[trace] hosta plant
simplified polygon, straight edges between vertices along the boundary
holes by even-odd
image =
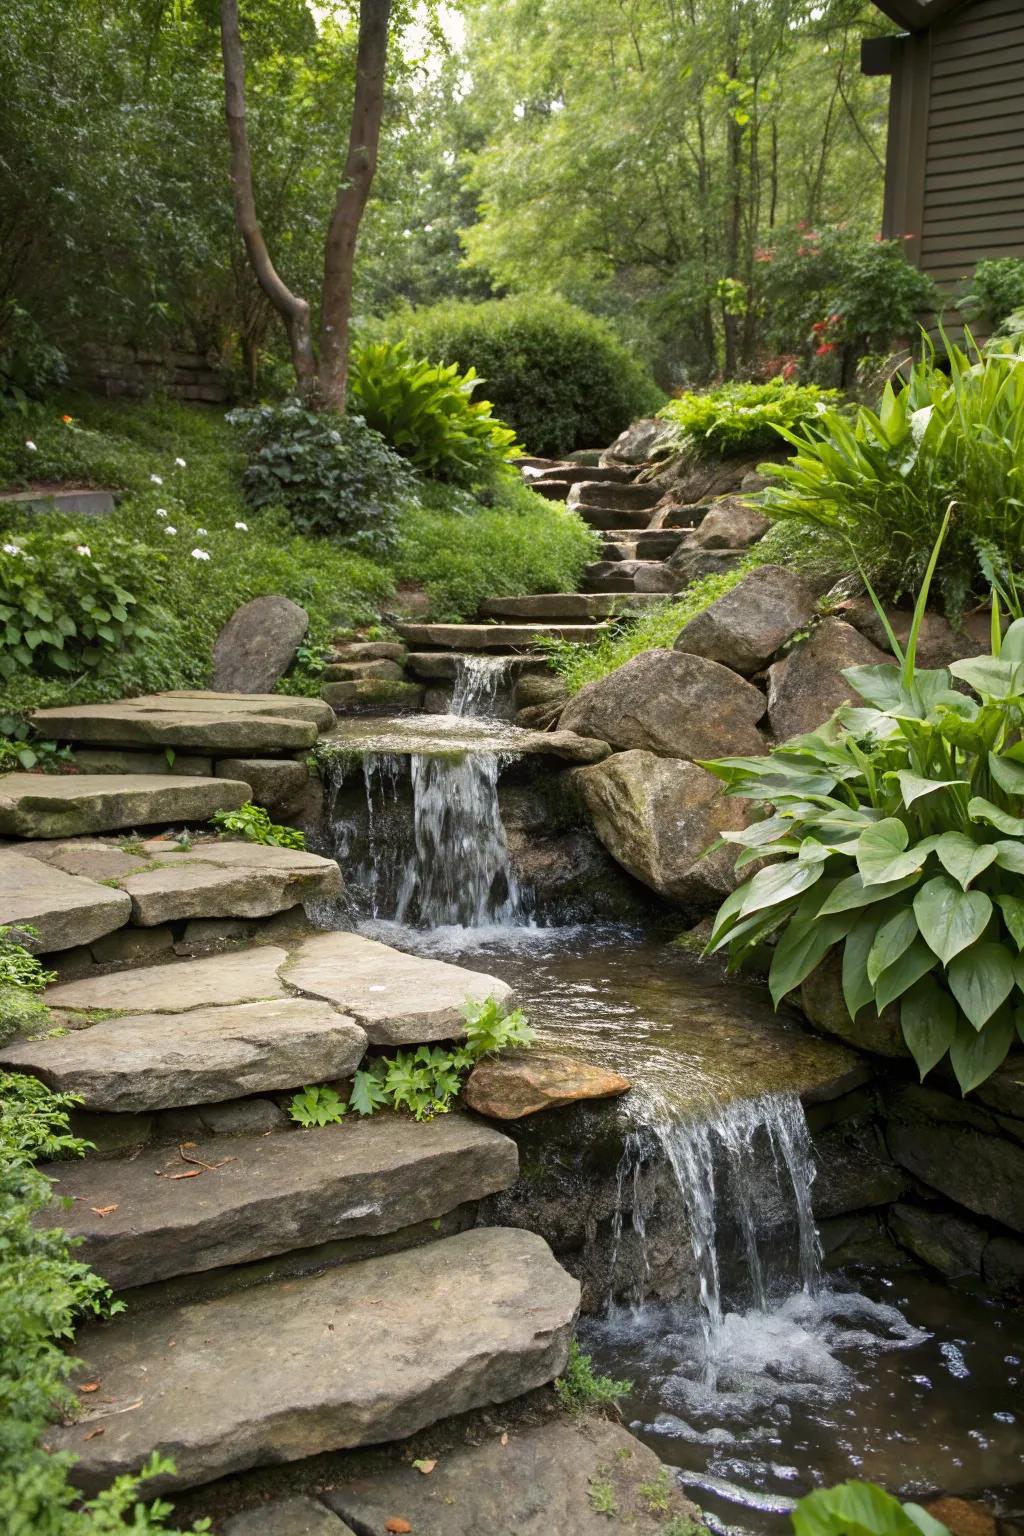
[[[766,815],[745,830],[723,834],[742,849],[736,867],[768,860],[721,905],[709,944],[712,951],[727,947],[733,961],[771,935],[777,937],[768,980],[775,1005],[802,983],[836,946],[842,955],[842,991],[850,1016],[897,1006],[902,1034],[923,1078],[948,1055],[964,1094],[997,1070],[1024,1026],[1024,620],[1015,620],[1002,638],[995,607],[991,653],[933,671],[915,668],[916,639],[941,541],[936,546],[904,654],[889,632],[900,665],[857,666],[843,673],[863,703],[843,706],[821,730],[791,740],[764,757],[724,760],[703,765],[725,782],[728,792],[763,804]]]

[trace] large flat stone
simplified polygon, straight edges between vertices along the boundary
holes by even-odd
[[[603,623],[582,624],[548,623],[496,623],[488,624],[401,624],[396,627],[409,646],[425,649],[451,649],[474,652],[507,649],[514,650],[534,647],[541,639],[558,639],[580,643],[593,643],[608,631],[608,625]]]
[[[324,743],[329,747],[335,745],[344,751],[398,755],[461,752],[551,756],[575,763],[594,762],[607,756],[610,749],[606,742],[565,730],[547,732],[525,729],[509,722],[484,717],[423,715],[339,721],[336,729]]]
[[[616,594],[571,592],[485,599],[480,606],[480,617],[517,622],[576,622],[605,620],[615,615],[639,613],[660,600],[659,594]]]
[[[73,875],[82,876],[93,882],[103,882],[131,874],[145,867],[147,860],[144,854],[127,852],[115,841],[86,837],[63,840],[28,840],[18,843],[12,848],[18,855],[36,860]]]
[[[137,1469],[154,1450],[172,1458],[177,1468],[148,1484],[150,1494],[193,1485],[254,1466],[294,1460],[322,1452],[406,1437],[440,1418],[510,1399],[547,1382],[564,1367],[580,1286],[560,1268],[544,1241],[526,1230],[476,1229],[420,1247],[298,1279],[270,1283],[216,1299],[120,1316],[109,1324],[80,1330],[74,1347],[85,1362],[81,1379],[100,1383],[76,1424],[48,1431],[48,1444],[78,1456],[71,1476],[88,1492],[108,1485],[116,1475]]]
[[[250,798],[250,785],[236,780],[177,777],[170,775],[136,775],[101,774],[59,776],[13,773],[0,776],[0,835],[52,839],[166,823],[207,821],[217,809],[234,810]]]
[[[321,729],[329,727],[331,721],[329,712],[320,700],[309,696],[268,693],[251,694],[210,690],[174,690],[152,695],[147,695],[138,700],[150,707],[177,710],[180,704],[174,701],[184,701],[189,709],[218,713],[230,712],[268,716],[311,722]]]
[[[572,485],[567,498],[567,505],[572,509],[594,508],[602,510],[629,511],[652,510],[665,494],[663,488],[655,484],[620,483],[583,480]]]
[[[466,1001],[495,997],[499,1002],[511,997],[511,988],[498,978],[432,959],[410,955],[352,933],[334,932],[315,935],[303,941],[280,974],[287,985],[296,991],[330,1001],[357,1020],[374,1044],[420,1043],[458,1036],[463,1030],[462,1007]]]
[[[118,1290],[182,1274],[205,1271],[356,1236],[379,1236],[433,1218],[511,1186],[517,1177],[518,1153],[513,1140],[457,1112],[420,1125],[408,1117],[381,1113],[367,1121],[278,1134],[216,1138],[188,1149],[191,1155],[213,1165],[192,1180],[165,1177],[188,1169],[175,1147],[150,1149],[129,1161],[95,1160],[46,1166],[59,1197],[72,1197],[72,1207],[52,1206],[43,1220],[84,1239],[79,1254]]]
[[[576,1420],[565,1419],[490,1436],[479,1443],[442,1449],[432,1472],[426,1477],[396,1455],[391,1466],[370,1476],[342,1480],[324,1493],[324,1500],[361,1532],[386,1532],[388,1518],[403,1518],[416,1536],[603,1536],[628,1531],[633,1536],[657,1536],[671,1529],[702,1530],[700,1512],[685,1498],[672,1476],[665,1480],[657,1454],[634,1437],[622,1426],[594,1416]],[[594,1489],[608,1489],[615,1514],[610,1515],[595,1507]],[[652,1507],[651,1487],[661,1490],[665,1508]]]
[[[316,740],[317,728],[311,721],[261,713],[254,707],[247,711],[191,706],[186,699],[152,706],[142,699],[110,704],[87,704],[36,711],[32,719],[42,733],[61,741],[115,747],[138,746],[145,747],[200,748],[207,752],[231,754],[310,748]]]
[[[274,1500],[268,1504],[248,1509],[229,1518],[222,1527],[223,1536],[354,1536],[353,1529],[317,1500],[303,1496]]]
[[[259,845],[247,841],[213,840],[180,852],[167,842],[150,841],[144,846],[151,866],[119,879],[120,887],[131,899],[133,923],[146,927],[174,921],[202,917],[261,918],[316,898],[337,898],[344,889],[338,864],[306,851]]]
[[[11,1044],[0,1051],[0,1059],[10,1068],[34,1073],[55,1089],[80,1095],[87,1110],[138,1112],[215,1102],[349,1076],[356,1069],[366,1049],[366,1034],[358,1025],[326,1004],[302,999],[197,1008],[183,1013],[134,1014],[107,1020],[54,1037]],[[130,979],[121,972],[114,980]]]
[[[0,925],[31,925],[38,931],[40,947],[44,952],[62,950],[88,943],[122,926],[130,917],[131,903],[122,893],[11,851],[1,851],[0,856]]]
[[[287,951],[272,944],[173,964],[147,966],[98,977],[87,977],[49,987],[44,999],[50,1006],[84,1010],[116,1010],[122,1013],[177,1013],[194,1008],[285,998],[289,995],[276,974],[287,958]]]

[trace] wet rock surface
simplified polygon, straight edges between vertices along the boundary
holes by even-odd
[[[513,1120],[578,1101],[614,1097],[629,1092],[629,1081],[619,1074],[580,1059],[541,1050],[532,1050],[524,1053],[506,1053],[485,1059],[474,1068],[463,1088],[462,1099],[469,1108],[487,1117],[502,1120]]]

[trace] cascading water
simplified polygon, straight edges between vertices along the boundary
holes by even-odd
[[[449,708],[451,715],[463,718],[507,718],[511,712],[511,700],[509,695],[510,657],[466,654],[458,657],[451,702]]]

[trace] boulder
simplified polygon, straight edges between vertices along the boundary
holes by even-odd
[[[305,762],[282,759],[238,758],[222,758],[215,765],[215,776],[240,780],[250,785],[254,802],[268,810],[274,816],[288,814],[292,807],[297,807],[310,782],[310,773]]]
[[[639,465],[664,456],[672,450],[678,437],[678,429],[668,422],[654,418],[637,420],[623,431],[608,448],[601,453],[599,460],[600,466],[629,465]]]
[[[570,1056],[537,1050],[487,1057],[476,1065],[464,1086],[461,1099],[468,1107],[489,1118],[513,1120],[577,1101],[617,1096],[629,1091],[630,1083],[618,1073]]]
[[[297,650],[308,629],[308,613],[285,596],[257,597],[237,609],[219,633],[214,648],[212,689],[245,693],[263,693],[271,691],[292,664]]]
[[[66,950],[78,945],[86,945],[123,925],[131,915],[131,900],[120,892],[13,851],[2,851],[0,855],[0,925],[19,927],[30,925],[38,931],[38,948],[44,952]]]
[[[815,608],[815,596],[799,577],[784,567],[770,565],[756,568],[731,590],[713,602],[686,624],[675,641],[676,651],[691,653],[719,663],[742,675],[749,676],[761,670],[790,637],[809,623]]]
[[[762,538],[770,526],[769,520],[760,511],[747,505],[739,496],[726,496],[716,500],[690,539],[691,546],[707,549],[735,549],[749,546]]]
[[[972,1099],[964,1100],[930,1087],[911,1084],[899,1090],[887,1099],[886,1141],[895,1160],[925,1184],[976,1215],[996,1221],[1016,1234],[1024,1234],[1024,1142],[1005,1132],[993,1116],[976,1108]]]
[[[890,1058],[909,1058],[910,1053],[904,1041],[896,1005],[889,1005],[880,1017],[869,1005],[859,1012],[855,1021],[850,1018],[842,993],[842,951],[836,946],[802,984],[800,991],[800,1006],[809,1021],[817,1028],[859,1049]]]
[[[727,549],[696,547],[689,541],[680,546],[665,564],[674,577],[676,590],[680,590],[705,577],[724,574],[731,570],[745,558],[747,553],[745,548]]]
[[[762,753],[765,746],[756,726],[766,710],[764,697],[757,689],[717,662],[660,648],[641,653],[605,677],[584,687],[570,702],[560,717],[560,728],[605,741],[618,750],[634,749],[674,757],[697,759]]]
[[[952,661],[987,653],[990,647],[990,614],[986,612],[965,615],[962,628],[954,630],[942,614],[927,611],[920,628],[917,643],[917,664],[924,669],[935,669],[948,666]],[[869,597],[864,594],[840,604],[839,615],[887,655],[891,654],[887,634]],[[913,615],[905,610],[885,605],[886,615],[900,644],[905,647]]]
[[[896,1203],[889,1212],[888,1223],[891,1233],[899,1243],[923,1263],[949,1277],[980,1276],[982,1268],[982,1258],[989,1236],[987,1231],[975,1223],[966,1221],[940,1208],[935,1210]]]
[[[120,889],[130,897],[132,922],[144,928],[191,918],[263,918],[317,898],[333,899],[342,895],[342,882],[338,863],[303,850],[261,845],[242,840],[197,841],[191,849],[181,850],[163,840],[153,840],[143,845],[148,859],[138,871],[118,878]]]
[[[857,665],[880,665],[894,660],[877,648],[856,629],[836,618],[826,618],[809,638],[769,669],[768,710],[771,729],[778,742],[819,728],[840,705],[854,698],[853,690],[842,675],[843,669]]]
[[[743,828],[750,821],[745,801],[724,795],[720,782],[696,764],[641,751],[626,751],[577,772],[576,776],[599,837],[614,859],[633,876],[666,898],[696,910],[716,906],[739,882],[733,867],[739,850],[726,845],[708,857],[703,856],[722,830]]]

